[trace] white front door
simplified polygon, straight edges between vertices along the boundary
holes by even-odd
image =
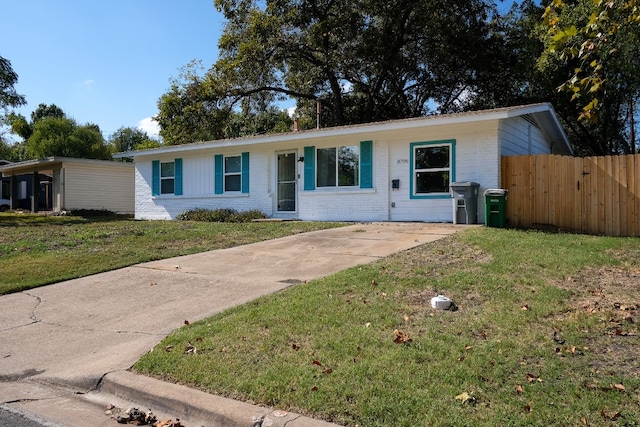
[[[277,154],[277,212],[297,212],[297,151],[293,151],[282,152]]]

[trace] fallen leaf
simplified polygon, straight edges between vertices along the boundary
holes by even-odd
[[[317,386],[313,386],[311,390],[311,391],[315,391],[314,392],[318,390],[318,387]]]
[[[527,305],[523,305],[521,308],[522,311],[526,311],[529,310],[529,306]]]
[[[620,383],[616,384],[612,384],[611,387],[614,389],[621,391],[626,391],[626,389],[624,385]]]
[[[462,404],[471,403],[475,401],[475,398],[466,392],[463,392],[455,397],[456,400],[460,400]]]
[[[190,322],[188,320],[184,320],[184,324],[186,325],[190,325]]]
[[[588,423],[585,417],[582,417],[581,420],[582,424],[586,426],[588,425]]]
[[[468,351],[472,349],[472,346],[470,345],[466,345],[465,347],[465,351]]]
[[[522,386],[523,385],[518,384],[515,389],[516,391],[516,393],[521,394],[525,391],[524,390]]]
[[[295,343],[293,343],[292,346],[293,349],[297,351],[298,350],[301,348]]]
[[[191,353],[196,354],[197,352],[197,348],[193,345],[190,343],[189,342],[185,349],[184,354],[189,354]]]
[[[330,374],[334,371],[330,368],[326,368],[323,372],[325,374]]]
[[[174,346],[173,345],[169,345],[165,347],[165,351],[167,352],[171,352],[172,351]]]
[[[571,354],[575,354],[576,352],[576,348],[575,346],[571,346],[573,347],[566,348],[566,352]]]
[[[531,413],[533,410],[533,409],[532,405],[526,405],[522,408],[526,411],[525,412]]]
[[[373,286],[377,286],[377,283],[375,279],[372,279],[371,281],[371,285]]]
[[[317,360],[313,360],[312,364],[318,366],[322,366],[322,363]]]
[[[404,315],[403,319],[404,319],[405,322],[408,322],[409,321],[409,317],[408,315]]]
[[[394,341],[395,343],[402,344],[407,342],[410,341],[409,335],[404,332],[396,329],[394,332],[395,336]]]

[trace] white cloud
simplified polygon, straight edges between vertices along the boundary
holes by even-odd
[[[294,117],[294,116],[296,113],[297,108],[296,106],[292,106],[285,109],[285,110],[289,116],[290,117]]]
[[[90,88],[94,85],[95,81],[92,79],[87,79],[81,84],[86,88]]]
[[[155,121],[152,117],[148,117],[141,120],[138,124],[137,128],[142,131],[146,132],[150,137],[157,138],[159,137],[160,127],[157,121]]]

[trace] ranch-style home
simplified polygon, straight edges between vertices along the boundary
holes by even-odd
[[[52,157],[7,164],[0,166],[0,173],[2,177],[3,189],[2,193],[7,195],[9,209],[28,209],[33,212],[44,211],[60,212],[67,210],[106,210],[121,214],[134,214],[134,168],[131,163],[52,156]]]
[[[530,105],[347,126],[197,143],[115,154],[116,157],[133,157],[135,164],[135,217],[139,219],[173,219],[182,212],[196,208],[212,209],[231,208],[241,211],[257,209],[273,218],[332,221],[401,221],[454,222],[454,199],[450,191],[452,182],[478,183],[478,222],[484,222],[483,191],[500,187],[500,156],[535,154],[573,154],[568,140],[551,104],[543,103]]]

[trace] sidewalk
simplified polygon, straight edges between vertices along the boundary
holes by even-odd
[[[122,269],[0,297],[0,403],[64,426],[113,426],[118,424],[103,412],[109,402],[126,410],[130,406],[153,410],[160,418],[179,418],[187,426],[252,426],[254,418],[266,416],[264,426],[327,426],[331,424],[291,414],[276,417],[272,409],[258,407],[135,375],[127,371],[138,359],[172,331],[182,326],[185,320],[192,322],[300,282],[322,277],[359,264],[369,263],[394,253],[446,236],[466,227],[446,224],[404,223],[368,223],[307,233],[244,246],[141,264]]]

